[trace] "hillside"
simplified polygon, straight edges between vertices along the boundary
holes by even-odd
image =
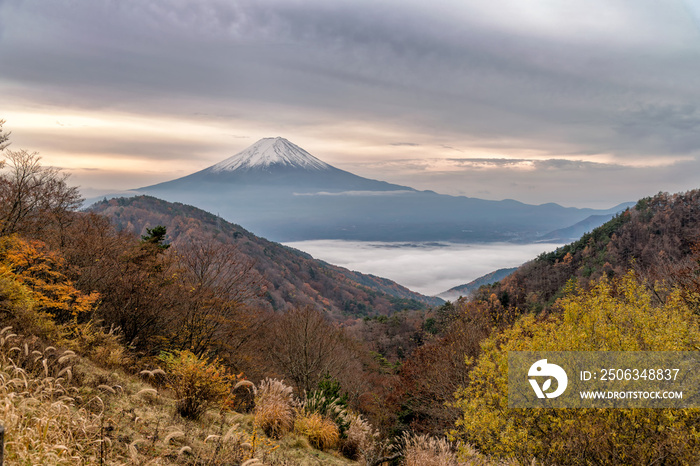
[[[437,295],[437,296],[446,300],[455,300],[461,297],[468,297],[482,286],[492,284],[505,278],[512,273],[517,270],[516,266],[511,268],[505,268],[494,271],[480,277],[466,284],[457,286],[452,288]]]
[[[605,215],[593,215],[571,226],[553,231],[543,236],[538,240],[542,241],[564,243],[570,241],[576,241],[581,237],[587,233],[609,221],[618,213],[625,210],[621,208],[618,212]],[[629,203],[625,207],[633,207],[635,203]]]
[[[522,310],[540,310],[548,308],[561,293],[568,280],[574,279],[581,285],[585,286],[603,276],[620,277],[632,268],[642,275],[653,279],[661,278],[684,265],[693,248],[700,240],[700,190],[693,190],[685,193],[676,194],[660,193],[653,197],[642,199],[632,208],[628,209],[576,241],[531,261],[497,284],[481,289],[482,298],[495,293],[503,306],[517,307]]]
[[[197,238],[207,237],[222,244],[233,244],[243,261],[251,261],[253,270],[261,276],[267,289],[262,302],[272,309],[286,309],[292,306],[308,305],[327,310],[336,317],[347,316],[355,317],[378,314],[387,314],[407,308],[423,308],[429,305],[440,305],[442,300],[421,295],[413,292],[389,280],[354,272],[316,260],[306,253],[263,239],[238,226],[197,208],[177,203],[171,203],[148,196],[140,196],[131,198],[120,198],[98,203],[92,206],[89,210],[106,216],[121,229],[141,235],[149,228],[161,225],[167,228],[167,239],[177,246]]]

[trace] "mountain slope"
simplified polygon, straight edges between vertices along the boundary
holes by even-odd
[[[439,297],[446,300],[455,300],[461,297],[468,297],[482,286],[492,284],[505,278],[517,270],[517,266],[512,268],[505,268],[494,271],[480,277],[464,285],[459,285],[437,295]]]
[[[278,166],[311,170],[325,171],[330,170],[331,166],[316,158],[304,150],[283,138],[264,138],[252,146],[230,158],[216,164],[205,170],[213,173],[230,172],[238,170],[272,169]]]
[[[224,244],[235,244],[242,257],[254,260],[254,269],[269,283],[265,300],[272,309],[285,309],[291,306],[311,305],[328,311],[336,317],[386,314],[406,308],[420,308],[430,305],[442,304],[442,300],[421,295],[386,279],[360,274],[316,260],[306,253],[258,237],[237,225],[228,222],[214,215],[191,206],[169,202],[147,196],[128,197],[95,203],[90,210],[108,217],[120,228],[139,234],[145,233],[145,229],[160,225],[167,227],[169,240],[176,244],[203,237],[207,237]]]
[[[240,190],[258,187],[271,190],[270,194],[278,190],[293,195],[314,194],[321,190],[326,190],[330,193],[338,193],[348,191],[416,191],[411,188],[364,178],[334,167],[320,160],[284,138],[263,138],[235,155],[203,170],[178,179],[138,189],[137,191],[160,193],[173,193],[180,189],[203,190],[210,188],[221,190],[213,193],[221,202],[226,194]]]
[[[575,241],[587,233],[611,220],[616,214],[608,214],[606,215],[593,215],[571,226],[553,231],[541,237],[540,240],[543,241],[560,242]],[[633,207],[636,203],[627,203],[620,206],[620,207],[624,206],[624,208]]]
[[[238,223],[260,235],[276,241],[295,241],[313,239],[333,239],[395,241],[450,241],[461,242],[532,241],[549,232],[570,226],[593,215],[613,215],[621,208],[603,210],[566,208],[556,204],[530,205],[511,200],[496,201],[441,195],[431,191],[418,191],[412,188],[364,178],[328,165],[284,138],[268,138],[260,141],[236,155],[208,168],[179,179],[141,188],[137,192],[176,202],[193,205]]]
[[[603,276],[612,277],[622,276],[631,268],[652,279],[667,279],[669,274],[680,267],[684,267],[695,246],[700,244],[700,189],[677,194],[660,193],[656,196],[640,200],[634,208],[629,209],[572,243],[562,247],[551,253],[544,254],[524,265],[495,285],[479,289],[480,299],[496,296],[504,306],[512,306],[524,310],[538,311],[549,308],[562,293],[566,284],[572,279],[584,287]]]

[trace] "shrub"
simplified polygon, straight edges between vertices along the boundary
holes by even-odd
[[[80,292],[64,274],[66,268],[64,258],[48,250],[42,242],[30,241],[14,236],[0,237],[0,318],[5,325],[11,325],[29,335],[34,335],[42,339],[54,342],[59,342],[65,331],[64,323],[80,320],[94,311],[98,294],[86,295]]]
[[[278,438],[283,434],[289,432],[293,426],[293,411],[292,388],[286,385],[280,380],[267,378],[260,383],[255,396],[255,406],[254,413],[256,425],[260,427],[270,437]]]
[[[226,374],[224,369],[217,360],[210,362],[206,359],[198,357],[189,351],[176,351],[172,353],[164,352],[158,358],[166,364],[166,385],[173,390],[177,399],[176,407],[179,414],[186,418],[197,419],[211,406],[226,406],[231,396],[231,388],[232,377]]]
[[[55,322],[51,315],[38,309],[39,308],[31,290],[26,286],[17,281],[12,271],[4,264],[0,263],[0,319],[4,325],[8,325],[21,329],[25,332],[50,341],[54,341],[60,339],[64,331],[63,327]]]
[[[343,409],[346,409],[348,405],[348,393],[341,393],[341,383],[333,377],[327,372],[319,382],[316,391],[328,401],[334,403]]]
[[[68,335],[59,342],[72,350],[77,352],[83,356],[89,358],[94,362],[103,367],[109,368],[122,367],[126,366],[131,362],[126,350],[119,340],[119,335],[115,332],[113,328],[107,332],[91,320],[84,323],[75,323],[66,326]]]
[[[294,424],[294,431],[308,438],[310,444],[315,448],[322,450],[336,447],[340,438],[340,433],[336,424],[330,419],[318,413],[310,413],[298,412]]]
[[[17,282],[27,287],[36,305],[36,310],[50,314],[58,323],[63,323],[89,315],[94,311],[99,295],[95,293],[87,295],[78,290],[65,274],[66,266],[65,259],[57,253],[50,251],[43,242],[27,240],[14,236],[0,238],[0,261],[3,267],[3,275],[10,276]]]

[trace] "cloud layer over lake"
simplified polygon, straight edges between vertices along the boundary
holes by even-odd
[[[316,240],[312,241],[291,242],[285,244],[308,253],[315,258],[356,271],[388,278],[412,290],[427,295],[436,295],[453,287],[467,283],[481,276],[501,268],[518,266],[537,257],[541,253],[555,250],[561,244],[552,244],[546,243],[521,245],[509,243],[469,244],[437,243],[398,243],[360,242],[333,240]]]

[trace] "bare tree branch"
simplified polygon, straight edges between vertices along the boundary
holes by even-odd
[[[9,141],[8,143],[10,132],[3,132],[3,128],[2,130],[3,124],[7,121],[0,119],[0,151],[3,151],[6,147],[10,145]],[[0,162],[0,168],[2,168],[2,164]]]
[[[323,375],[329,373],[335,376],[344,371],[353,357],[351,348],[347,343],[347,339],[344,333],[327,320],[319,311],[311,307],[291,309],[274,322],[270,334],[270,344],[269,357],[277,367],[295,386],[298,392],[313,390]]]
[[[71,217],[67,213],[75,210],[83,203],[77,187],[69,187],[66,181],[69,176],[52,167],[42,167],[37,153],[24,150],[12,151],[6,150],[8,167],[0,176],[0,237],[17,232],[30,232],[35,233],[51,226],[57,226],[60,230]]]

